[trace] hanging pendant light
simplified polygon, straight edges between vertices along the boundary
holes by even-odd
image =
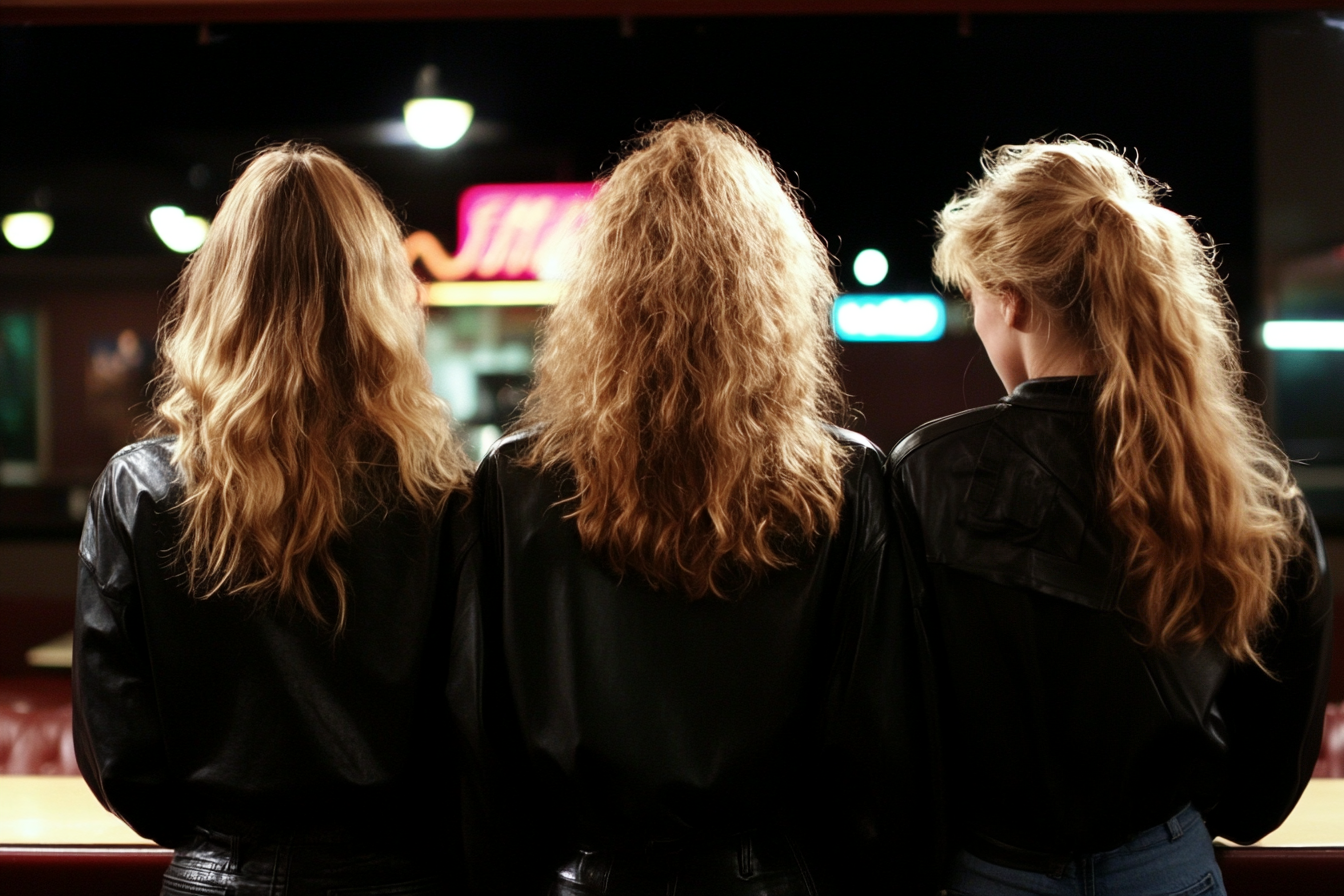
[[[470,127],[474,113],[472,105],[464,101],[442,97],[438,82],[439,74],[438,66],[426,65],[420,70],[417,80],[415,97],[404,105],[404,119],[407,130],[414,141],[424,148],[439,149],[451,146],[459,141]]]

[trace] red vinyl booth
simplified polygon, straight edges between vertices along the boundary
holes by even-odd
[[[159,891],[162,874],[172,855],[164,849],[142,848],[0,846],[0,893],[22,896],[151,896]],[[78,775],[73,748],[68,683],[57,678],[28,680],[26,688],[21,680],[0,681],[0,774]],[[1338,896],[1344,892],[1344,848],[1263,848],[1251,850],[1219,849],[1219,857],[1230,896]],[[1319,777],[1344,777],[1344,702],[1328,706],[1321,752],[1314,772]]]

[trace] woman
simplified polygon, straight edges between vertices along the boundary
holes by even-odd
[[[997,403],[920,427],[892,452],[890,484],[919,563],[922,611],[935,655],[958,853],[947,892],[971,894],[1064,893],[1222,894],[1209,833],[1251,843],[1278,825],[1298,800],[1316,760],[1328,669],[1330,600],[1319,536],[1282,455],[1242,392],[1236,331],[1210,249],[1186,220],[1156,204],[1160,188],[1122,156],[1102,146],[1067,141],[1004,147],[986,155],[985,176],[941,210],[934,266],[939,279],[970,297],[977,333],[1010,395]]]
[[[458,519],[469,484],[469,463],[451,432],[420,351],[423,316],[394,220],[376,189],[329,152],[290,143],[259,153],[239,178],[182,278],[163,339],[156,436],[117,453],[93,489],[82,541],[74,667],[76,742],[81,769],[98,798],[142,835],[177,849],[163,886],[167,894],[364,892],[437,893],[444,887],[443,833],[422,825],[425,811],[453,825],[450,797],[441,791],[444,664],[435,645],[447,641],[453,603],[453,573],[472,535]]]
[[[773,165],[745,134],[718,118],[701,116],[666,123],[645,136],[611,173],[593,202],[570,285],[546,323],[532,391],[518,432],[498,443],[479,468],[475,494],[483,521],[480,603],[461,606],[453,666],[455,711],[476,761],[475,882],[483,892],[797,894],[826,891],[833,853],[868,842],[879,853],[914,810],[901,786],[906,762],[899,621],[877,587],[888,534],[880,453],[862,437],[823,423],[840,412],[827,310],[836,291],[826,252]]]

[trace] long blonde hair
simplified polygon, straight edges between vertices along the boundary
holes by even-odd
[[[417,285],[400,245],[400,230],[376,188],[323,148],[287,143],[258,153],[230,190],[203,245],[188,262],[165,323],[156,407],[158,432],[177,434],[174,458],[183,480],[181,558],[192,592],[199,598],[228,594],[294,601],[318,621],[329,621],[311,578],[324,575],[335,590],[334,630],[344,627],[348,598],[345,577],[331,554],[332,541],[347,536],[357,516],[401,507],[436,514],[454,490],[467,487],[470,463],[449,428],[446,408],[432,392],[422,351],[423,312],[417,305]]]
[[[1127,549],[1135,612],[1151,643],[1161,647],[1214,640],[1232,657],[1258,661],[1256,639],[1269,622],[1287,562],[1301,550],[1302,505],[1287,460],[1267,431],[1257,408],[1244,397],[1235,320],[1209,245],[1184,218],[1156,204],[1165,189],[1112,149],[1075,140],[1002,147],[985,155],[985,175],[939,213],[935,272],[942,281],[963,291],[976,284],[990,293],[1012,292],[1088,348],[1099,377],[1095,416],[1100,452],[1101,483],[1110,518]]]
[[[573,488],[571,511],[585,548],[600,553],[618,574],[632,569],[657,589],[677,589],[689,597],[730,596],[769,570],[790,566],[817,536],[836,531],[842,500],[843,450],[822,425],[842,408],[827,314],[836,290],[826,250],[804,217],[788,184],[749,137],[720,118],[701,115],[665,123],[643,137],[611,173],[593,203],[571,284],[545,324],[536,382],[520,424],[538,428],[528,462],[561,471]]]

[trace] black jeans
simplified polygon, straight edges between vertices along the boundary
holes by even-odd
[[[337,835],[316,837],[232,835],[197,828],[192,840],[178,849],[164,877],[162,896],[430,896],[450,893],[449,884],[432,853],[411,843],[369,843],[365,838]]]
[[[708,842],[689,844],[650,844],[644,847],[609,850],[583,850],[557,870],[549,896],[816,896],[829,890],[820,884],[794,839],[783,832],[755,830]]]

